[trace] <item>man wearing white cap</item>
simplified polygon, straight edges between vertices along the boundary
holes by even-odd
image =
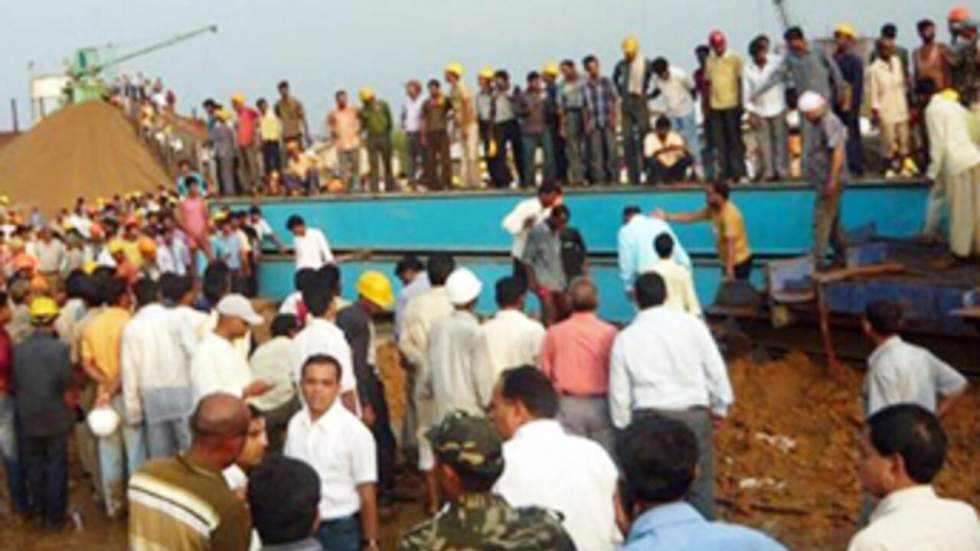
[[[214,330],[203,337],[197,346],[192,357],[190,370],[193,393],[195,403],[203,397],[216,392],[223,392],[243,399],[264,394],[270,387],[269,383],[259,380],[254,380],[247,360],[235,348],[232,342],[244,336],[251,326],[262,324],[263,318],[255,312],[247,298],[239,294],[230,294],[221,299],[217,305],[218,321]]]
[[[439,422],[449,411],[462,410],[483,416],[490,401],[494,382],[486,338],[473,312],[483,285],[471,270],[460,267],[450,275],[446,283],[446,292],[455,309],[449,316],[434,323],[429,334],[427,356],[429,368],[421,386],[421,392],[434,398],[436,413],[435,419]]]
[[[838,117],[828,109],[827,101],[816,92],[806,91],[798,99],[798,109],[803,115],[804,135],[812,138],[804,141],[804,156],[807,160],[804,169],[806,180],[815,187],[816,195],[813,218],[814,243],[812,251],[816,268],[824,267],[827,244],[832,246],[836,262],[843,262],[846,247],[840,221],[840,200],[848,175],[846,156],[847,129]]]

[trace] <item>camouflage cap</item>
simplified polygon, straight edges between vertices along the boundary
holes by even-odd
[[[441,461],[449,464],[455,469],[464,470],[474,474],[491,476],[498,475],[503,471],[502,441],[495,428],[486,418],[472,415],[462,411],[455,411],[446,415],[440,424],[430,429],[427,434],[435,454]]]

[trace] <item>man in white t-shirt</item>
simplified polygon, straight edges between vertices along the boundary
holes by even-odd
[[[344,377],[348,375],[337,360],[329,355],[315,354],[305,359],[300,369],[300,387],[305,407],[290,420],[284,455],[305,462],[315,469],[322,485],[319,509],[319,525],[315,537],[325,549],[356,549],[379,550],[379,532],[376,487],[377,478],[376,453],[374,438],[363,422],[346,408],[338,398],[341,392]]]
[[[329,243],[321,230],[307,227],[303,218],[297,215],[291,215],[287,221],[287,227],[293,235],[293,245],[295,252],[296,269],[309,268],[318,269],[326,264],[331,264],[335,262],[335,258],[330,248]]]
[[[614,499],[618,476],[617,468],[608,454],[599,444],[583,437],[567,434],[556,419],[559,408],[558,395],[548,378],[535,367],[526,366],[504,371],[495,387],[491,404],[491,416],[501,435],[506,441],[503,447],[504,471],[493,489],[515,507],[536,506],[561,513],[565,527],[578,549],[594,551],[610,551],[622,540],[615,523]]]
[[[687,179],[687,172],[692,163],[692,158],[685,140],[680,134],[673,130],[669,119],[663,116],[657,119],[654,131],[648,133],[644,141],[644,155],[648,176],[647,181],[654,184],[673,183]]]
[[[310,356],[320,354],[330,356],[338,362],[342,370],[340,400],[351,412],[357,412],[356,380],[353,368],[352,352],[343,332],[332,320],[335,314],[332,307],[334,293],[320,284],[303,290],[302,297],[310,317],[305,326],[293,339],[290,346],[290,359],[294,381],[299,385],[302,379],[301,374],[302,367]]]
[[[249,210],[249,214],[247,224],[254,230],[260,250],[263,242],[267,238],[275,244],[280,254],[286,254],[286,248],[283,243],[275,233],[272,228],[262,215],[261,208],[257,205],[253,205]]]
[[[666,117],[670,120],[672,129],[682,136],[693,158],[695,169],[698,174],[702,173],[700,150],[699,131],[696,118],[695,103],[696,86],[693,78],[683,70],[671,64],[663,56],[652,61],[654,90],[651,97],[662,98]]]
[[[190,371],[195,403],[202,397],[215,392],[224,392],[243,399],[264,394],[270,387],[268,383],[253,379],[247,359],[232,344],[234,340],[244,337],[251,326],[262,324],[263,318],[255,312],[248,300],[243,295],[231,294],[221,299],[216,306],[218,317],[217,324],[213,331],[207,333],[198,344],[192,357]]]

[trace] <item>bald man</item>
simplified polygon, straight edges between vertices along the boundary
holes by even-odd
[[[129,548],[134,551],[154,549],[184,550],[201,549],[219,549],[233,551],[244,551],[249,548],[251,533],[251,519],[243,502],[230,490],[221,474],[223,470],[233,464],[244,446],[250,421],[250,413],[244,401],[230,394],[215,393],[202,397],[190,421],[193,438],[190,450],[184,455],[149,462],[131,479],[128,494],[130,511]]]

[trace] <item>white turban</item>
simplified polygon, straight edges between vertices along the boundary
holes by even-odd
[[[799,97],[797,105],[799,111],[805,113],[823,107],[826,103],[825,99],[819,94],[813,91],[806,91]]]

